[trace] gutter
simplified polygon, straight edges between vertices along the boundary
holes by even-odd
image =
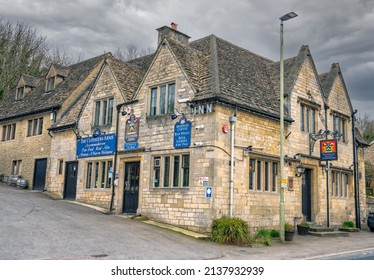
[[[216,97],[210,97],[202,99],[192,99],[191,102],[194,103],[200,102],[202,101],[207,102],[211,101],[212,102],[218,102],[229,105],[233,107],[234,107],[260,115],[276,120],[280,120],[280,116],[277,114],[264,112],[259,109],[253,108],[247,105],[243,104],[239,104],[229,100],[226,98],[218,96],[214,96]],[[284,120],[286,123],[290,124],[294,122],[294,120],[288,116],[286,116]]]

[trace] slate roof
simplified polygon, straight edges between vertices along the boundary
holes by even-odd
[[[104,54],[70,66],[64,67],[63,74],[69,73],[62,83],[58,85],[55,89],[47,93],[45,91],[45,77],[42,77],[35,88],[21,100],[15,100],[15,89],[6,92],[2,101],[0,101],[0,122],[11,120],[21,119],[28,116],[44,112],[47,112],[58,109],[70,94],[89,74],[104,58],[110,54]]]
[[[26,86],[28,86],[34,88],[37,86],[41,79],[39,78],[24,74],[21,75],[21,80],[22,78]]]
[[[279,76],[279,64],[235,45],[214,35],[209,36],[192,42],[185,47],[181,46],[177,47],[178,43],[173,43],[168,41],[181,64],[190,78],[193,85],[197,89],[194,100],[214,98],[251,111],[257,113],[266,115],[275,118],[279,118],[279,82],[276,81]],[[285,73],[290,73],[293,68],[295,60],[288,60],[285,64]],[[292,121],[286,112],[285,120]],[[186,62],[184,58],[191,60]]]
[[[110,56],[106,60],[113,72],[117,80],[119,87],[124,95],[124,101],[128,100],[132,100],[133,97],[145,74],[145,69],[150,66],[141,68],[137,66],[139,64],[133,64],[126,62],[121,61]],[[90,93],[94,86],[95,82],[100,76],[99,74],[96,79],[91,82],[76,98],[68,108],[62,113],[60,118],[48,129],[51,130],[60,130],[71,127],[74,127],[78,121],[83,110],[84,110],[84,106],[90,96]],[[148,59],[141,62],[144,66],[147,62],[150,63]]]

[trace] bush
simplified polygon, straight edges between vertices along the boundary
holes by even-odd
[[[273,238],[279,238],[280,236],[280,234],[278,230],[276,230],[272,229],[270,233],[270,236]]]
[[[255,242],[260,242],[267,246],[270,246],[271,244],[271,230],[265,229],[259,229],[256,234],[254,238],[257,241]]]
[[[354,228],[355,226],[353,221],[344,221],[342,227],[345,228]]]
[[[248,233],[248,223],[243,220],[239,218],[232,218],[224,217],[213,221],[212,228],[212,232],[211,237],[212,241],[217,242],[223,244],[231,244],[240,245],[247,244],[249,240]]]

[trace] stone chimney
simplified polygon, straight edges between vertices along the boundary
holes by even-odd
[[[190,36],[187,35],[177,30],[177,24],[173,22],[171,23],[171,27],[165,26],[156,29],[158,32],[158,46],[165,38],[174,40],[180,43],[180,44],[187,45],[189,40]]]

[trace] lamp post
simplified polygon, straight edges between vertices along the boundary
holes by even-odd
[[[280,238],[282,243],[286,242],[285,241],[284,229],[285,223],[285,218],[284,197],[284,190],[286,187],[287,183],[284,177],[284,117],[284,72],[283,49],[283,22],[293,18],[297,16],[297,13],[291,12],[279,18],[281,22],[280,25],[280,177],[281,181],[280,190]]]
[[[119,123],[119,118],[120,112],[122,107],[128,105],[138,102],[137,100],[131,100],[131,101],[123,103],[116,105],[116,125],[115,130],[116,128],[115,137],[115,144],[114,161],[112,177],[112,188],[111,199],[110,203],[109,212],[113,212],[113,207],[115,192],[115,184],[117,169],[118,146]],[[127,112],[126,111],[125,114],[121,114],[126,116]]]

